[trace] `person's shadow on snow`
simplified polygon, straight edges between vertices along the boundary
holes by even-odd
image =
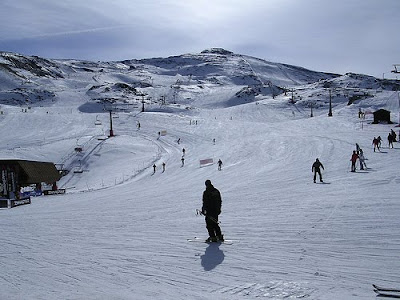
[[[209,271],[213,269],[217,266],[222,263],[224,259],[224,255],[223,251],[219,249],[220,244],[218,243],[210,243],[205,252],[201,257],[201,264],[205,271]]]

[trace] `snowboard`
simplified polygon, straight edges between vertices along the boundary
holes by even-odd
[[[210,242],[206,241],[206,239],[198,238],[199,237],[195,237],[191,239],[187,239],[188,242],[197,242],[209,244],[221,244],[232,245],[233,243],[233,241],[232,240],[228,240],[224,239],[224,241]]]

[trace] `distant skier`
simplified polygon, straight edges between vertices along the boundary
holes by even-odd
[[[320,168],[324,169],[323,165],[322,164],[319,160],[318,157],[314,163],[313,162],[312,168],[312,172],[314,172],[314,175],[313,180],[315,184],[316,182],[317,173],[319,174],[320,182],[323,182]]]
[[[212,184],[210,180],[205,180],[206,189],[203,193],[203,199],[202,212],[205,216],[206,227],[209,234],[209,238],[205,241],[210,242],[224,241],[224,238],[222,234],[218,222],[218,217],[221,212],[222,201],[221,196],[219,190],[215,188]]]
[[[185,160],[183,156],[182,155],[181,162],[181,167],[185,166],[184,165]]]
[[[177,143],[180,144],[180,140],[182,139],[178,138]]]
[[[222,169],[222,164],[223,164],[220,158],[218,161],[218,170],[221,171]]]
[[[182,155],[185,156],[185,153],[186,151],[184,147],[182,150]]]
[[[378,139],[377,137],[379,148],[381,148],[381,144],[382,140],[381,136],[378,136]]]
[[[356,162],[358,158],[359,160],[359,156],[356,151],[353,151],[353,153],[350,160],[352,164],[351,167],[351,172],[355,172],[356,170]]]
[[[360,166],[360,170],[364,170],[364,167],[367,168],[367,166],[365,162],[365,158],[363,152],[363,151],[360,147],[359,152],[359,158]]]
[[[163,162],[162,167],[162,173],[166,172],[165,171],[166,164],[167,163]]]
[[[157,165],[153,164],[153,174],[155,174],[156,170],[156,166]]]
[[[388,144],[389,148],[394,148],[393,143],[393,135],[390,133],[389,132],[388,139]]]
[[[378,139],[379,138],[374,137],[372,144],[374,145],[374,152],[375,152],[377,148],[379,152],[380,150],[380,145],[379,145],[380,143]]]
[[[391,134],[393,137],[393,142],[397,142],[397,136],[394,130],[392,128],[391,130]]]
[[[137,123],[137,130],[140,130],[141,125],[139,121]]]

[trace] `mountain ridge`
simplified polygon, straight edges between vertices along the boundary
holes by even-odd
[[[300,103],[305,98],[299,95],[300,91],[316,89],[324,90],[334,88],[344,95],[349,94],[347,90],[366,89],[385,90],[392,91],[400,89],[399,84],[393,80],[384,80],[365,75],[349,73],[342,75],[309,70],[302,67],[267,61],[263,59],[231,52],[222,48],[210,48],[197,53],[187,54],[158,58],[136,59],[106,62],[99,62],[71,59],[48,59],[35,56],[29,56],[8,52],[0,52],[0,104],[21,105],[45,105],[46,101],[53,102],[60,98],[60,94],[66,90],[80,95],[84,93],[83,101],[87,102],[98,103],[104,106],[130,104],[136,107],[142,102],[162,106],[170,105],[179,106],[184,109],[191,109],[198,105],[206,107],[217,103],[207,103],[207,98],[203,101],[196,101],[197,96],[207,94],[219,95],[221,99],[217,106],[224,107],[258,101],[268,98],[285,97],[291,101]],[[310,101],[319,101],[326,102],[327,98],[319,99],[308,96],[309,101],[303,105],[310,105]],[[348,102],[351,96],[347,96]]]

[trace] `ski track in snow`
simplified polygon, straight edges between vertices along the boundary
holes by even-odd
[[[364,299],[373,297],[371,283],[384,281],[395,285],[400,275],[400,240],[398,236],[400,221],[398,159],[400,146],[396,143],[394,149],[382,149],[382,153],[374,153],[371,144],[373,136],[384,135],[392,128],[388,125],[358,127],[357,108],[344,107],[329,119],[322,110],[315,118],[293,117],[291,113],[284,112],[272,104],[251,104],[223,109],[204,109],[191,116],[160,113],[120,114],[114,125],[116,137],[102,141],[95,139],[101,132],[93,123],[95,119],[71,109],[59,110],[55,119],[52,108],[33,108],[32,114],[24,114],[23,124],[19,113],[10,111],[1,119],[3,142],[1,148],[2,156],[58,161],[64,160],[71,167],[83,161],[85,172],[78,174],[71,173],[59,183],[69,189],[66,195],[33,198],[31,205],[0,211],[1,239],[0,268],[0,299],[292,299]],[[222,229],[226,237],[235,241],[233,245],[219,245],[185,242],[190,237],[206,237],[204,218],[195,216],[195,209],[201,207],[201,197],[206,179],[210,179],[221,192],[223,198]],[[349,173],[350,157],[357,141],[364,150],[369,169],[364,173]],[[311,165],[317,156],[324,165],[323,177],[328,184],[312,184]],[[207,158],[223,159],[223,170],[218,172],[216,164],[200,169],[198,160]],[[81,141],[85,146],[82,154],[74,153],[74,147]],[[183,147],[186,151],[184,168],[180,162]],[[13,139],[5,132],[14,130],[19,139]],[[157,139],[157,132],[167,129],[167,135]],[[143,127],[139,131],[134,127],[138,119]],[[166,171],[161,173],[161,164],[166,161]],[[155,175],[151,167],[154,163],[158,166]],[[198,125],[190,124],[190,120],[198,120]],[[108,122],[106,114],[101,121]],[[33,136],[27,129],[38,133]]]

